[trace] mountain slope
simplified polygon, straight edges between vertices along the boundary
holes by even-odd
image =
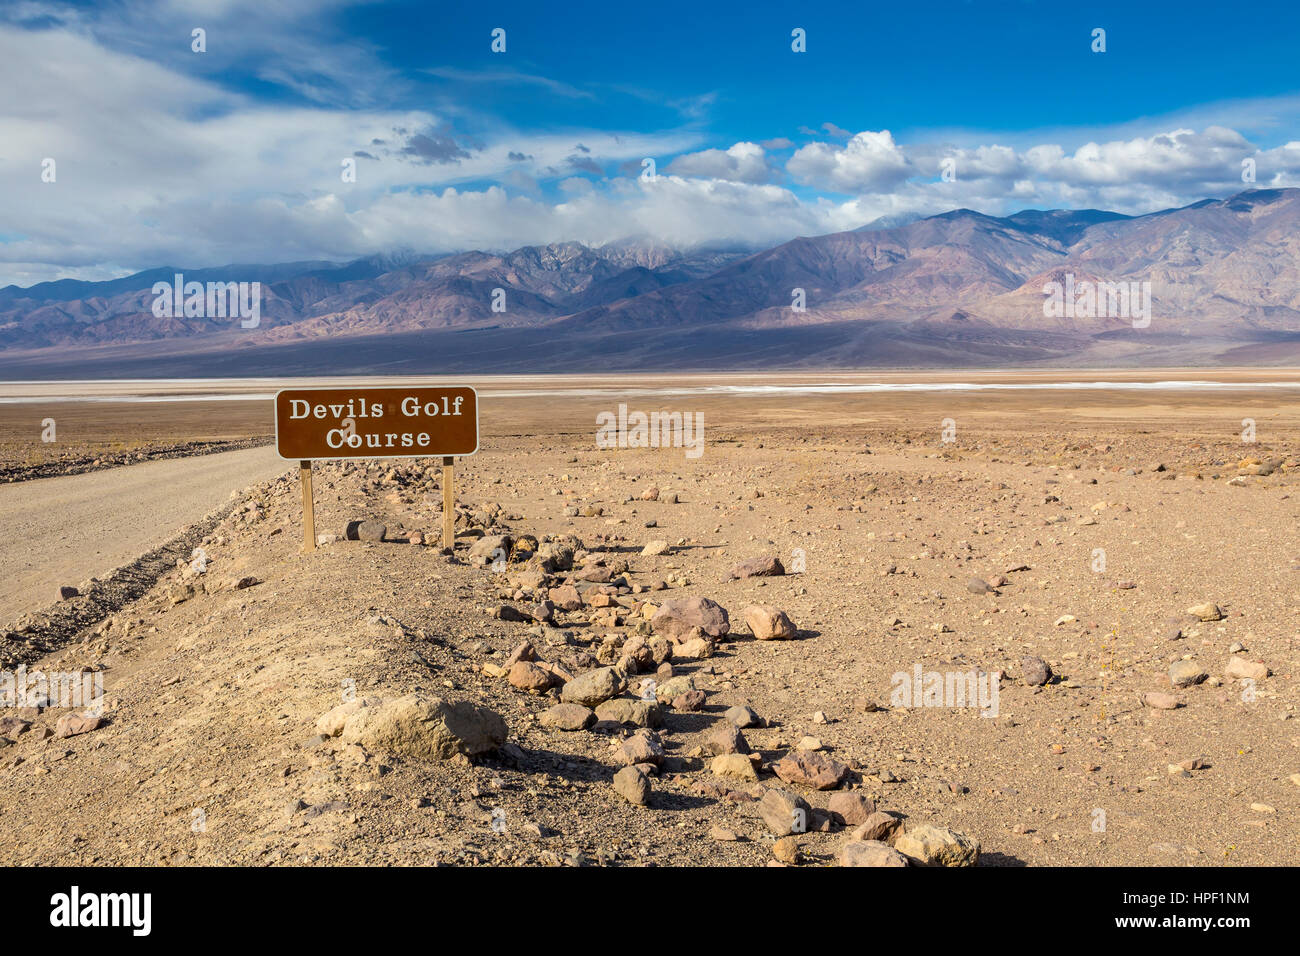
[[[47,367],[41,349],[112,349],[117,358],[149,342],[175,343],[160,351],[172,360],[234,348],[246,366],[258,349],[275,349],[285,362],[349,354],[315,346],[340,340],[392,344],[435,363],[513,369],[554,354],[541,369],[569,367],[586,348],[613,366],[726,367],[727,363],[862,364],[887,355],[894,364],[1213,361],[1230,350],[1258,361],[1289,354],[1300,334],[1300,189],[1258,190],[1133,218],[1099,210],[1029,210],[1000,218],[964,209],[913,221],[799,239],[749,254],[736,249],[679,250],[641,238],[594,248],[576,242],[526,247],[502,255],[475,251],[430,258],[406,254],[339,264],[313,262],[189,271],[185,279],[263,281],[261,326],[244,331],[232,319],[154,318],[151,285],[175,271],[163,268],[106,283],[47,283],[29,290],[0,289],[0,348],[11,364]],[[1049,315],[1044,307],[1046,285],[1129,283],[1141,302],[1149,290],[1150,323],[1135,327],[1132,315]],[[475,330],[476,337],[444,338]]]

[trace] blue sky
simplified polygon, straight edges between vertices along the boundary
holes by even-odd
[[[351,258],[376,252],[499,249],[567,239],[598,243],[637,235],[679,245],[766,243],[966,206],[997,215],[1028,207],[1103,207],[1135,214],[1259,186],[1292,186],[1300,176],[1300,84],[1292,67],[1300,26],[1298,8],[1192,3],[947,2],[822,4],[764,3],[352,3],[342,0],[158,0],[97,5],[17,0],[0,9],[0,80],[10,92],[0,109],[0,285],[69,276],[100,279],[154,266]],[[506,52],[492,53],[492,29],[506,30]],[[792,29],[805,30],[807,52],[791,51]],[[192,50],[194,28],[206,30],[206,51]],[[1095,28],[1106,30],[1104,54],[1092,51]],[[655,179],[640,176],[647,157],[655,162]],[[54,160],[54,181],[41,181],[47,160]],[[1243,162],[1254,163],[1254,183],[1242,178]],[[356,181],[339,175],[350,158]]]

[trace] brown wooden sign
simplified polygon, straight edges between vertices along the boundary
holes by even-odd
[[[453,549],[455,532],[454,456],[474,454],[478,449],[478,415],[476,391],[471,387],[359,387],[291,389],[280,390],[275,397],[276,445],[280,457],[300,462],[304,515],[304,551],[316,549],[311,461],[320,459],[415,457],[442,456],[443,528],[443,549]]]
[[[478,416],[476,392],[472,387],[360,387],[352,388],[283,389],[276,394],[276,447],[281,457],[292,460],[448,456],[472,455],[478,449]]]

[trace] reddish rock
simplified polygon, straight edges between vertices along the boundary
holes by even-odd
[[[524,691],[540,693],[550,688],[555,682],[554,676],[548,671],[539,666],[535,662],[521,660],[512,665],[509,671],[508,678],[509,683],[516,688]]]
[[[785,574],[785,570],[780,560],[774,555],[766,555],[743,561],[731,568],[729,576],[733,579],[740,579],[752,577],[781,576]]]
[[[779,778],[787,783],[801,785],[820,790],[834,789],[840,785],[848,772],[848,767],[819,752],[803,751],[792,751],[771,766],[773,770]]]
[[[860,792],[846,791],[832,795],[827,808],[831,817],[841,825],[856,826],[865,822],[876,810],[875,802]]]
[[[651,625],[655,633],[681,639],[689,637],[693,628],[698,628],[704,634],[714,638],[722,637],[729,632],[730,624],[727,611],[715,602],[705,598],[685,598],[665,602],[652,616]]]
[[[565,611],[576,611],[582,607],[582,598],[576,587],[569,585],[562,585],[549,590],[548,599],[558,608]]]

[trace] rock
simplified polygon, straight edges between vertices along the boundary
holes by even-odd
[[[585,673],[564,684],[559,695],[563,702],[577,703],[589,707],[595,707],[620,693],[622,681],[613,667],[602,667]]]
[[[663,722],[662,712],[657,703],[638,699],[622,698],[615,698],[599,704],[595,711],[596,718],[602,721],[637,727],[659,727]]]
[[[1021,662],[1022,679],[1029,686],[1043,686],[1047,684],[1053,675],[1050,666],[1039,657],[1024,657]]]
[[[1142,696],[1142,701],[1145,705],[1154,709],[1171,710],[1181,707],[1182,703],[1174,695],[1161,692],[1148,692]]]
[[[740,729],[724,721],[716,723],[704,736],[701,745],[705,753],[711,756],[727,754],[750,754],[750,748]]]
[[[423,759],[449,759],[457,755],[472,756],[497,749],[504,743],[508,732],[504,719],[490,709],[465,701],[453,703],[438,697],[419,693],[384,700],[376,706],[361,708],[348,718],[343,727],[343,742],[360,744],[372,750]]]
[[[1229,679],[1237,680],[1242,679],[1262,680],[1268,677],[1271,673],[1269,668],[1261,662],[1251,661],[1239,656],[1233,656],[1228,659],[1223,676]]]
[[[658,701],[672,701],[681,696],[697,690],[693,678],[687,675],[681,675],[658,681],[654,692]]]
[[[1215,604],[1210,602],[1206,602],[1188,608],[1186,613],[1196,617],[1203,622],[1211,622],[1218,621],[1223,619],[1223,614],[1220,608]]]
[[[695,690],[690,690],[674,698],[671,702],[671,707],[675,710],[689,712],[699,711],[703,706],[707,698],[703,691]]]
[[[660,492],[659,488],[656,486],[652,486],[641,493],[640,500],[647,501],[653,501],[658,500]]]
[[[804,736],[796,743],[796,749],[807,751],[820,751],[824,749],[824,744],[820,739],[810,736]]]
[[[725,712],[724,717],[727,721],[736,727],[742,729],[753,727],[763,727],[765,723],[752,708],[746,705],[737,705],[730,708]]]
[[[556,609],[554,604],[550,600],[545,600],[534,604],[528,605],[526,610],[527,616],[537,623],[546,623],[552,620]]]
[[[1186,660],[1181,660],[1174,663],[1169,669],[1169,678],[1172,685],[1177,688],[1183,688],[1195,685],[1207,679],[1209,675],[1194,661]]]
[[[745,608],[743,615],[746,623],[754,637],[758,640],[790,639],[796,636],[797,630],[783,610],[770,606],[757,605]]]
[[[873,800],[861,793],[852,791],[833,793],[828,804],[828,811],[833,820],[843,826],[855,826],[865,823],[870,816],[876,813],[876,806]]]
[[[781,576],[785,574],[785,570],[780,560],[774,555],[766,555],[746,560],[732,567],[729,574],[732,579],[740,579],[759,576]]]
[[[773,846],[773,856],[782,863],[790,865],[796,864],[799,859],[799,845],[795,836],[786,836],[776,840]]]
[[[566,611],[577,611],[583,606],[581,595],[573,585],[563,585],[549,589],[548,598],[557,608]]]
[[[892,843],[902,831],[902,820],[889,812],[874,811],[850,833],[847,839],[851,841],[865,840]]]
[[[905,856],[885,843],[873,840],[852,841],[841,847],[837,857],[839,865],[843,867],[906,867],[909,863]]]
[[[707,636],[718,638],[728,634],[730,627],[728,612],[715,602],[705,598],[685,598],[666,602],[654,613],[650,623],[655,633],[680,639],[688,638],[693,628],[698,628]]]
[[[797,833],[807,832],[812,813],[811,807],[804,799],[786,791],[774,788],[768,790],[759,802],[758,809],[761,817],[770,830],[779,837]],[[720,760],[729,758],[715,758],[715,763]]]
[[[839,786],[848,773],[848,767],[818,752],[793,751],[774,763],[772,769],[780,779],[787,783],[805,786],[819,790],[833,789]]]
[[[551,574],[565,572],[572,569],[574,558],[574,548],[568,545],[555,542],[550,542],[540,546],[536,550],[536,556],[544,572]]]
[[[758,774],[753,762],[748,755],[737,753],[729,753],[715,756],[710,764],[710,768],[714,775],[721,777],[731,777],[746,780],[758,780]]]
[[[68,713],[60,717],[56,723],[55,736],[59,738],[67,738],[91,732],[105,725],[106,721],[102,716],[95,716],[73,713]]]
[[[319,733],[329,737],[335,737],[341,734],[348,718],[362,708],[378,705],[382,702],[380,698],[358,698],[339,705],[322,714],[315,723],[315,728]]]
[[[648,804],[651,792],[650,781],[642,771],[633,766],[625,766],[614,775],[613,782],[614,789],[630,803],[640,806],[644,806]]]
[[[1067,624],[1074,623],[1078,620],[1074,615],[1064,614],[1057,618],[1054,622],[1054,626],[1061,626]]]
[[[709,835],[709,839],[719,842],[734,842],[740,839],[734,831],[715,825],[710,828]]]
[[[551,672],[530,661],[519,660],[510,667],[507,679],[511,686],[523,691],[535,693],[542,693],[549,689],[558,680]]]
[[[665,755],[662,745],[653,731],[644,728],[636,731],[623,741],[615,753],[615,758],[621,765],[650,764],[657,766],[662,763]]]
[[[569,703],[559,703],[542,712],[538,717],[539,724],[546,728],[569,732],[584,730],[588,727],[597,719],[597,715],[589,708],[579,704]]]
[[[388,530],[384,523],[374,520],[351,521],[346,528],[346,539],[375,542],[384,542]]]
[[[916,865],[957,867],[974,866],[979,862],[980,846],[978,842],[955,831],[926,824],[911,826],[895,840],[894,848]]]
[[[658,539],[649,541],[640,552],[642,556],[657,556],[666,554],[670,552],[670,547],[667,541]]]
[[[58,587],[58,601],[67,600],[78,597],[80,593],[77,587],[67,585]]]
[[[496,562],[503,562],[512,550],[513,541],[509,535],[486,535],[473,542],[467,555],[467,559],[471,565],[481,567],[490,565]]]
[[[674,654],[674,659],[684,660],[707,659],[716,655],[716,645],[706,638],[698,637],[683,642],[676,647]]]
[[[513,606],[508,604],[502,604],[493,609],[492,616],[495,619],[511,622],[525,622],[529,620],[527,616],[519,610]]]
[[[985,580],[975,577],[971,577],[966,584],[966,589],[972,593],[977,594],[996,594],[997,590]]]
[[[0,719],[0,736],[11,738],[15,738],[28,730],[31,726],[31,722],[15,716],[7,716]]]

